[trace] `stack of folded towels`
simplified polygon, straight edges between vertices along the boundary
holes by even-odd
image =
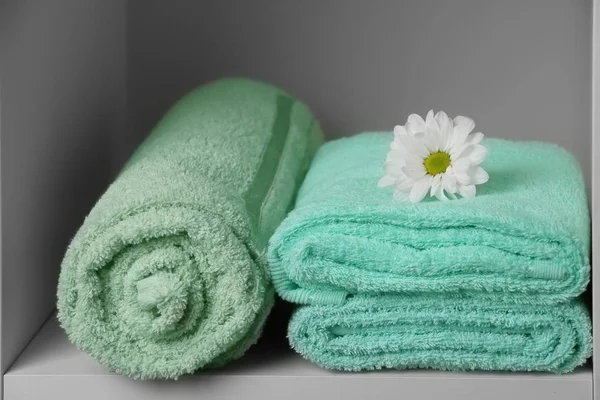
[[[585,290],[589,277],[590,224],[583,178],[578,162],[563,149],[549,144],[488,139],[482,142],[490,150],[483,165],[491,177],[474,198],[445,201],[427,199],[417,205],[393,200],[392,188],[378,188],[392,133],[366,133],[328,143],[319,150],[298,195],[296,206],[269,241],[269,262],[276,291],[283,299],[299,305],[289,325],[289,340],[300,354],[326,368],[353,371],[387,368],[429,368],[459,370],[495,370],[568,372],[584,362],[591,352],[590,315],[577,297]]]

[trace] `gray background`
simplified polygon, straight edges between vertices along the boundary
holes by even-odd
[[[472,117],[487,136],[554,141],[566,147],[579,157],[589,177],[590,158],[591,62],[591,2],[582,0],[512,0],[492,1],[470,0],[248,0],[185,1],[135,0],[128,3],[128,102],[134,134],[125,138],[117,164],[122,161],[173,101],[198,84],[223,75],[246,75],[266,80],[281,86],[304,100],[315,111],[328,135],[334,137],[370,130],[389,130],[413,112],[424,114],[431,108]]]
[[[3,0],[0,4],[0,96],[2,223],[2,373],[6,370],[51,313],[55,306],[56,283],[61,260],[68,242],[99,195],[109,182],[112,153],[125,118],[125,3],[120,0],[83,1],[79,0]]]
[[[473,117],[484,134],[495,137],[543,140],[559,143],[573,152],[581,161],[589,184],[591,173],[591,0],[252,0],[3,0],[0,4],[0,159],[2,202],[2,371],[6,370],[54,308],[56,280],[64,248],[90,208],[134,148],[173,101],[198,84],[226,75],[243,75],[270,81],[304,100],[315,111],[330,139],[366,130],[390,129],[414,111],[423,114],[431,108]]]

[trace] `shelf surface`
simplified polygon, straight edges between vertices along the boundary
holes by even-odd
[[[112,373],[70,344],[54,316],[45,325],[9,370],[4,378],[4,400],[49,398],[98,400],[107,398],[116,399],[231,399],[235,398],[254,399],[323,399],[338,398],[363,400],[368,396],[377,399],[417,398],[422,399],[509,399],[513,400],[538,398],[575,400],[592,398],[592,367],[583,367],[570,374],[560,375],[537,373],[494,373],[478,372],[458,373],[427,370],[383,371],[356,374],[329,371],[322,369],[289,350],[281,339],[273,340],[267,335],[242,358],[221,369],[199,373],[173,381],[136,381]]]

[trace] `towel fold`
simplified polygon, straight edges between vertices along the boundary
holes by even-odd
[[[300,191],[295,209],[277,230],[270,243],[269,256],[276,289],[284,299],[297,304],[342,304],[348,295],[358,293],[413,293],[428,294],[443,293],[447,296],[474,296],[483,301],[509,301],[519,303],[551,304],[573,298],[584,290],[589,280],[589,218],[583,177],[578,162],[562,148],[549,144],[488,139],[483,142],[489,151],[484,167],[490,176],[489,182],[477,188],[476,198],[443,202],[433,198],[418,204],[403,203],[392,198],[392,188],[377,188],[377,182],[384,173],[383,168],[392,133],[369,133],[330,142],[319,151]]]
[[[489,139],[483,142],[490,152],[483,165],[490,176],[489,182],[477,188],[477,197],[443,202],[433,198],[414,205],[392,199],[393,189],[376,187],[384,172],[383,168],[392,133],[369,133],[330,142],[319,150],[298,195],[296,206],[270,239],[269,260],[275,288],[283,299],[300,305],[289,326],[289,339],[294,348],[306,357],[327,368],[357,371],[381,368],[413,368],[513,370],[567,372],[584,362],[591,352],[590,319],[584,307],[573,299],[584,291],[589,279],[589,218],[583,177],[577,161],[557,145]]]
[[[289,335],[292,346],[300,353],[325,368],[354,371],[388,368],[402,369],[411,368],[432,368],[444,370],[475,370],[542,371],[558,373],[571,371],[591,355],[591,325],[587,309],[577,301],[562,303],[551,307],[497,303],[482,304],[463,299],[425,298],[408,298],[400,296],[384,296],[376,299],[358,296],[339,306],[302,306],[295,313],[289,326]]]
[[[220,365],[241,355],[256,340],[273,301],[273,289],[270,283],[265,254],[268,239],[288,211],[321,138],[319,127],[307,109],[282,91],[268,85],[243,79],[225,79],[196,89],[179,101],[158,124],[94,207],[70,245],[63,262],[58,289],[58,316],[71,341],[113,370],[137,378],[174,378],[201,368]]]

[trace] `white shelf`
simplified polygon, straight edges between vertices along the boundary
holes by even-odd
[[[585,367],[566,375],[557,375],[530,373],[484,373],[480,372],[458,373],[424,370],[402,371],[384,371],[357,374],[339,373],[324,370],[295,354],[279,339],[273,341],[267,336],[244,357],[225,368],[193,375],[174,381],[136,381],[113,374],[71,345],[53,316],[45,325],[9,370],[4,378],[4,400],[49,398],[98,400],[103,399],[170,399],[174,400],[193,399],[331,399],[342,398],[346,400],[361,399],[468,399],[513,400],[542,398],[546,400],[557,399],[592,399],[592,367]]]

